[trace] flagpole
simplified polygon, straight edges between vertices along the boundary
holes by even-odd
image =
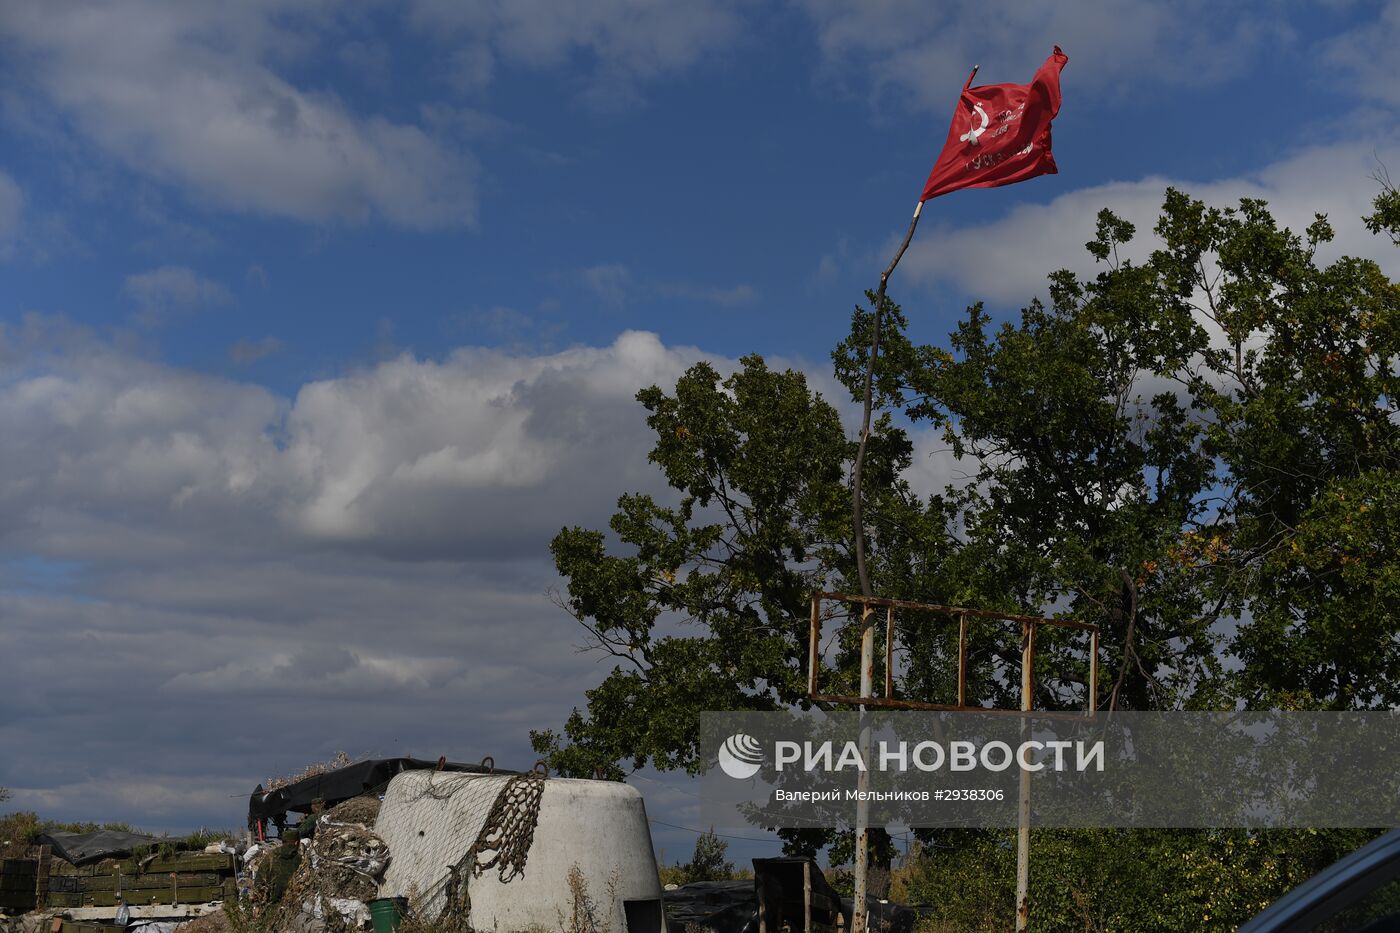
[[[910,244],[920,217],[923,200],[916,205],[909,227],[897,252],[881,276],[875,301],[872,340],[867,353],[861,433],[852,476],[853,488],[852,498],[857,568],[862,594],[870,598],[873,594],[866,560],[862,503],[862,475],[868,444],[873,403],[873,380],[879,345],[883,307],[888,280]],[[857,808],[852,933],[866,933],[869,853],[869,814],[865,794],[869,789],[869,773],[863,769],[858,774],[858,789],[861,793]],[[873,691],[873,652],[874,644],[871,605],[864,604],[861,613],[861,698],[868,698]],[[862,702],[860,709],[861,726],[860,741],[863,759],[869,760],[870,728],[864,721],[868,706]]]
[[[869,597],[874,595],[867,566],[862,501],[862,475],[867,451],[873,402],[873,380],[881,333],[881,321],[888,280],[910,244],[919,220],[923,203],[922,199],[916,206],[908,229],[898,250],[881,276],[875,301],[872,342],[866,354],[867,362],[864,384],[864,402],[860,438],[852,476],[853,489],[852,504],[857,570],[862,595]]]

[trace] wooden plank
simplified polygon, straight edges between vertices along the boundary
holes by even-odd
[[[47,906],[47,899],[52,863],[51,846],[45,845],[38,847],[37,859],[38,871],[36,878],[36,908],[43,908]]]

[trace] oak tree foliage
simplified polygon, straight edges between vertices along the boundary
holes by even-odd
[[[1103,627],[1100,708],[1374,708],[1400,704],[1400,289],[1372,259],[1317,259],[1333,231],[1322,215],[1300,233],[1279,226],[1262,200],[1216,208],[1169,189],[1145,255],[1133,225],[1104,210],[1088,248],[1098,265],[1092,278],[1052,272],[1045,297],[1004,318],[975,303],[940,344],[915,343],[901,308],[888,302],[875,384],[878,409],[865,481],[868,541],[875,592],[903,599],[1082,619]],[[749,356],[728,376],[704,362],[692,367],[670,392],[654,386],[638,393],[656,440],[650,456],[675,494],[670,499],[623,495],[609,531],[564,528],[550,546],[567,588],[560,600],[614,663],[560,730],[534,733],[535,746],[566,774],[618,776],[645,765],[695,772],[704,766],[696,715],[703,710],[767,710],[806,705],[808,599],[815,589],[854,589],[848,478],[855,448],[835,409],[802,376]],[[956,627],[913,617],[898,626],[899,696],[946,699],[952,688]],[[1038,707],[1063,709],[1086,701],[1085,640],[1042,630],[1036,673]],[[970,702],[1015,705],[1019,633],[1008,628],[980,633],[970,656]],[[931,429],[957,461],[946,489],[921,497],[908,485],[916,432]],[[859,306],[833,356],[837,379],[858,399],[873,314]],[[1400,244],[1400,197],[1387,185],[1365,223]],[[854,642],[826,654],[824,680],[854,693]]]

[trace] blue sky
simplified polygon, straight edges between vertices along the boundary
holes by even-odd
[[[1168,183],[1223,205],[1243,195],[1265,197],[1295,230],[1321,210],[1335,220],[1340,251],[1396,260],[1357,220],[1375,191],[1377,161],[1400,167],[1400,3],[1054,3],[596,1],[153,3],[6,5],[0,18],[0,515],[0,784],[16,789],[16,805],[67,818],[122,819],[167,828],[239,822],[236,795],[260,778],[336,752],[447,754],[527,763],[526,729],[557,725],[601,671],[544,591],[555,584],[544,547],[560,525],[602,525],[618,493],[660,486],[644,461],[649,439],[632,393],[705,357],[723,366],[753,351],[802,367],[830,392],[828,354],[904,229],[971,64],[982,64],[978,83],[1025,82],[1057,43],[1070,55],[1054,138],[1060,174],[1003,189],[961,192],[933,201],[890,291],[907,309],[916,339],[939,340],[970,300],[1012,314],[1061,266],[1093,271],[1083,247],[1099,207],[1112,206],[1147,231]],[[645,787],[655,817],[687,826],[697,808],[684,794]],[[923,436],[915,484],[932,491],[952,474]],[[685,835],[657,827],[669,859],[689,850]]]

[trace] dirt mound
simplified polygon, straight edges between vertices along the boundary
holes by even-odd
[[[233,928],[227,916],[223,911],[219,910],[176,927],[177,933],[232,933]]]
[[[357,823],[368,827],[372,827],[380,811],[381,803],[377,797],[371,796],[360,796],[344,801],[326,812],[332,821],[343,823]]]

